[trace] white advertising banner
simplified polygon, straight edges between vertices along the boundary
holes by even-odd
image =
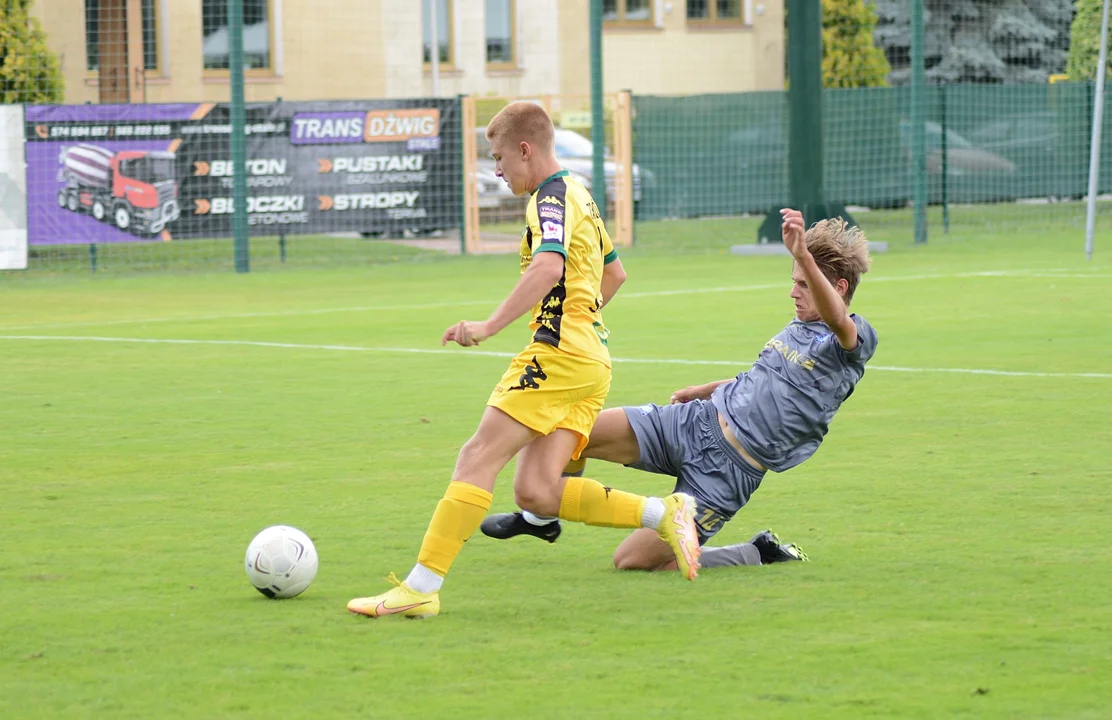
[[[24,147],[24,124],[23,107],[18,105],[2,105],[0,109],[0,270],[26,269],[28,261],[28,246],[26,188],[26,167]]]

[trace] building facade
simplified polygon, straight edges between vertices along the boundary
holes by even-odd
[[[590,90],[589,0],[328,0],[244,0],[245,95],[249,101],[409,97],[437,95],[518,96],[587,94]],[[41,20],[50,46],[59,55],[66,83],[65,102],[217,102],[229,99],[227,0],[37,0],[31,11]],[[784,85],[784,0],[604,0],[603,64],[605,92],[629,89],[636,94],[672,95],[782,89]]]

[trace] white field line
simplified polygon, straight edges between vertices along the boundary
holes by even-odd
[[[372,305],[311,309],[164,317],[97,321],[0,326],[0,332],[56,328],[97,327],[136,324],[151,324],[235,319],[304,316],[354,312],[402,311],[479,306],[497,306],[501,299],[485,299],[447,302],[389,305]],[[1013,270],[982,271],[952,274],[924,274],[901,276],[867,278],[863,281],[868,284],[943,279],[982,277],[1006,277],[1068,279],[1075,278],[1111,278],[1112,274],[1077,273],[1063,269],[1046,269],[1037,271]],[[618,300],[689,295],[770,290],[791,288],[787,278],[783,283],[693,288],[654,291],[619,293]]]
[[[89,342],[104,343],[234,346],[323,351],[406,354],[416,354],[513,358],[515,353],[439,348],[371,347],[343,345],[286,343],[257,341],[184,339],[127,338],[90,336],[21,335],[0,335],[0,340]],[[873,371],[911,373],[941,373],[1021,377],[1112,379],[1112,373],[1016,371],[968,368],[924,368],[870,365],[867,369]],[[752,364],[740,361],[655,358],[625,358],[615,357],[612,362],[620,364],[713,366],[726,366],[743,369]]]

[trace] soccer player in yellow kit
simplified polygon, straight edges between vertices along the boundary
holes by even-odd
[[[463,321],[448,328],[441,339],[466,347],[478,345],[530,310],[532,341],[514,360],[491,394],[477,431],[460,451],[449,487],[435,509],[413,570],[401,583],[391,574],[395,587],[380,595],[349,601],[348,611],[373,617],[396,615],[418,618],[439,614],[439,590],[462,545],[478,528],[490,506],[496,475],[516,455],[515,502],[535,514],[606,527],[655,529],[674,551],[681,573],[692,580],[698,572],[699,543],[693,519],[696,504],[691,496],[677,492],[664,498],[648,498],[608,488],[589,478],[561,476],[567,463],[581,454],[607,395],[611,380],[611,365],[601,311],[626,278],[591,194],[563,171],[554,154],[554,127],[546,112],[537,104],[515,101],[492,118],[486,130],[497,172],[516,195],[530,194],[521,249],[521,279],[486,322]]]

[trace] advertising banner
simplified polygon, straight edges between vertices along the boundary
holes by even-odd
[[[456,99],[410,99],[397,100],[249,103],[246,108],[248,219],[252,234],[384,233],[425,232],[458,226],[461,203],[460,113]],[[228,104],[27,106],[25,122],[27,169],[27,226],[30,245],[118,242],[230,236],[233,211],[233,168],[230,155],[230,109]]]
[[[23,107],[18,105],[0,106],[0,270],[26,269],[28,261],[28,239],[26,213],[26,178],[24,158],[23,125]]]

